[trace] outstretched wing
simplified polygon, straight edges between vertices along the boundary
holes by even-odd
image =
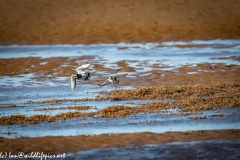
[[[76,79],[73,74],[71,77],[71,87],[72,91],[74,91],[76,87]]]
[[[99,84],[99,86],[102,86],[110,84],[110,82],[107,78],[103,83]]]
[[[87,64],[80,66],[77,68],[76,67],[76,71],[80,74],[85,73],[84,70],[85,69],[89,68],[91,65],[92,64]]]

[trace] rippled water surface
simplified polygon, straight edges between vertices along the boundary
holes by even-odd
[[[70,159],[109,159],[110,156],[112,160],[124,159],[129,160],[136,159],[140,160],[151,159],[204,159],[208,160],[217,159],[239,159],[239,154],[240,140],[239,139],[235,140],[213,140],[203,141],[181,142],[177,142],[164,144],[152,145],[146,145],[139,147],[126,147],[106,149],[98,149],[86,151],[79,152],[74,154],[69,154],[66,156]]]

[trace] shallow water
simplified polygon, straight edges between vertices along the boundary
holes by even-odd
[[[40,57],[44,58],[65,57],[75,57],[87,55],[94,57],[93,61],[104,63],[106,67],[117,67],[115,63],[122,60],[127,60],[128,65],[136,69],[135,74],[127,73],[126,78],[130,78],[139,72],[139,77],[148,75],[153,69],[152,65],[166,66],[163,68],[153,68],[156,70],[168,70],[176,73],[175,68],[185,65],[192,66],[205,62],[210,63],[219,63],[240,65],[240,62],[230,57],[240,55],[240,40],[213,40],[210,41],[172,42],[136,44],[125,44],[127,43],[113,44],[83,45],[64,45],[42,46],[0,46],[0,58]],[[216,111],[206,111],[201,114],[195,115],[170,115],[176,111],[166,113],[162,112],[151,114],[142,114],[121,118],[80,118],[67,120],[59,122],[45,123],[30,125],[22,125],[0,126],[1,132],[0,137],[5,137],[14,138],[24,136],[31,137],[51,135],[91,135],[105,133],[113,134],[127,132],[131,133],[136,132],[148,131],[161,133],[168,131],[181,131],[192,130],[215,129],[240,129],[239,124],[240,109],[227,109]],[[80,112],[87,112],[101,109],[111,105],[131,105],[150,102],[145,100],[125,101],[110,101],[72,102],[73,99],[92,98],[97,96],[98,92],[105,91],[115,90],[115,87],[109,86],[99,87],[96,83],[92,84],[78,84],[74,92],[71,91],[69,77],[46,78],[40,81],[34,80],[34,73],[28,74],[19,74],[13,77],[5,76],[0,77],[0,105],[12,104],[16,104],[16,108],[0,108],[0,117],[19,114],[29,116],[39,114],[53,115],[64,112],[68,112],[71,110],[57,110],[37,111],[34,109],[45,108],[52,108],[65,107],[70,105],[74,106],[78,105],[91,106],[90,110]],[[42,103],[44,104],[27,104],[24,102],[50,100],[52,99],[65,99],[68,101],[57,104]],[[129,89],[133,88],[133,84],[122,86],[118,89]],[[109,73],[102,71],[97,72],[102,75],[107,78]],[[203,116],[207,117],[203,119],[194,120],[194,116]],[[216,112],[224,113],[224,116],[211,116],[218,113]],[[196,74],[204,71],[190,72],[187,74]],[[91,80],[99,79],[97,76],[93,76]],[[115,75],[126,74],[124,71]],[[86,62],[85,59],[78,64]],[[40,62],[43,65],[47,62]],[[133,102],[133,104],[128,103]]]
[[[240,56],[239,49],[240,51],[240,40],[223,40],[219,39],[215,40],[204,41],[176,42],[148,43],[140,44],[142,43],[125,44],[127,43],[111,44],[81,45],[49,45],[19,46],[15,45],[11,46],[0,46],[0,58],[11,58],[34,57],[48,58],[61,57],[71,57],[69,58],[84,56],[93,56],[92,62],[100,61],[107,67],[117,68],[116,62],[123,60],[127,60],[128,65],[135,68],[141,75],[146,74],[153,69],[154,64],[161,66],[160,70],[173,70],[178,67],[185,65],[192,66],[205,62],[215,64],[215,63],[234,64],[239,65],[240,61],[230,58],[234,56]],[[0,85],[35,85],[41,84],[44,85],[66,85],[69,79],[68,77],[58,77],[45,82],[35,82],[31,81],[31,77],[33,77],[33,73],[28,74],[18,75],[16,77],[0,77]],[[87,61],[85,60],[78,61],[79,65]],[[100,71],[101,74],[107,74],[103,71]],[[43,65],[47,62],[42,62],[39,64]],[[115,74],[125,74],[124,72]],[[191,71],[189,74],[193,74]]]
[[[106,149],[97,149],[86,151],[76,152],[78,153],[67,154],[68,159],[74,160],[75,159],[109,159],[110,156],[112,160],[124,159],[128,160],[135,159],[141,160],[150,159],[204,159],[208,160],[217,159],[239,159],[239,155],[240,139],[235,139],[233,140],[210,140],[202,141],[180,142],[175,142],[171,143],[163,144],[146,145],[138,147],[126,147]]]
[[[15,45],[11,46],[0,46],[0,58],[10,58],[33,57],[49,58],[60,57],[68,57],[71,59],[72,57],[91,56],[94,58],[88,62],[93,63],[101,62],[105,67],[112,68],[117,68],[116,62],[123,60],[127,60],[126,62],[129,66],[134,67],[136,71],[131,76],[135,76],[139,72],[138,76],[148,75],[150,71],[155,70],[171,71],[177,73],[176,68],[184,65],[193,66],[205,62],[213,64],[219,63],[240,65],[240,62],[232,58],[234,56],[240,56],[239,49],[240,51],[240,40],[219,40],[201,41],[179,42],[147,43],[143,44],[138,43],[132,44],[121,43],[117,44],[107,44],[85,45],[51,45],[19,46]],[[33,73],[27,74],[19,74],[13,77],[5,76],[0,77],[0,86],[20,86],[24,85],[31,86],[45,85],[56,86],[62,85],[67,86],[69,83],[69,77],[59,77],[51,78],[51,75],[40,81],[32,78],[38,76]],[[131,74],[126,72],[121,72],[114,75],[127,74],[128,79],[131,75]],[[195,74],[199,72],[205,72],[203,69],[195,72],[188,72],[188,74]],[[102,71],[98,71],[98,73],[107,76],[109,73]],[[85,60],[78,61],[79,65],[88,61]],[[161,66],[161,68],[153,68],[154,65]],[[39,64],[43,65],[47,62],[42,62]],[[99,78],[93,76],[93,79]]]
[[[169,131],[177,131],[200,130],[227,129],[240,129],[239,125],[240,109],[221,109],[223,110],[210,111],[206,111],[201,114],[193,115],[170,115],[166,113],[139,114],[138,115],[120,118],[75,118],[63,121],[54,122],[50,123],[45,122],[45,123],[25,125],[19,125],[1,126],[1,131],[2,137],[14,138],[25,137],[34,137],[51,135],[56,136],[68,136],[87,135],[110,134],[125,133],[146,132],[150,132],[161,133]],[[203,119],[193,119],[194,116],[202,116],[203,115],[207,117]]]

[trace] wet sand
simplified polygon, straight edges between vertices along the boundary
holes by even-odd
[[[239,122],[237,110],[226,112],[205,114],[206,111],[235,108],[239,107],[240,88],[239,79],[240,72],[239,61],[239,56],[228,51],[235,56],[215,56],[215,59],[209,59],[202,63],[198,63],[179,65],[174,66],[171,63],[163,64],[164,59],[158,58],[150,63],[150,60],[140,60],[136,58],[135,60],[117,60],[115,63],[105,59],[106,57],[99,55],[92,55],[56,57],[52,57],[0,58],[1,65],[0,72],[1,77],[7,77],[16,81],[25,75],[30,75],[26,81],[22,79],[24,85],[20,87],[12,87],[7,80],[3,87],[2,91],[7,94],[0,98],[6,103],[2,103],[0,107],[5,113],[1,115],[0,122],[1,126],[5,127],[4,132],[1,132],[3,137],[12,137],[12,139],[5,138],[1,138],[1,148],[5,148],[6,152],[16,152],[21,151],[26,152],[30,152],[32,148],[41,151],[55,153],[59,153],[63,152],[70,153],[85,150],[97,149],[127,146],[142,146],[148,144],[160,144],[171,142],[177,142],[203,140],[239,139],[239,131],[236,125]],[[70,71],[81,63],[90,61],[93,64],[89,70],[93,75],[93,79],[84,83],[79,82],[75,93],[70,93],[69,80],[62,80],[56,85],[62,85],[61,87],[35,86],[31,86],[32,83],[39,82],[55,82],[55,79],[61,77],[65,78],[69,77]],[[88,135],[84,129],[96,126],[100,126],[104,129],[109,126],[97,122],[111,121],[110,125],[123,128],[129,126],[140,127],[145,125],[153,127],[153,132],[106,134]],[[25,129],[31,131],[36,129],[42,125],[51,130],[62,131],[60,125],[64,125],[67,129],[78,128],[80,132],[75,134],[80,136],[46,136],[42,137],[38,136],[34,137],[29,136],[21,137],[21,130]],[[162,127],[170,125],[174,128],[178,125],[171,125],[175,123],[185,126],[185,130],[192,125],[198,126],[202,123],[206,123],[204,127],[215,121],[215,125],[230,124],[225,126],[220,130],[212,130],[211,126],[206,130],[183,132],[176,132],[154,133],[157,126]],[[120,89],[116,90],[112,87],[99,89],[95,86],[104,80],[107,75],[118,73],[121,87],[129,86],[133,89]],[[202,46],[174,45],[180,48],[189,48],[202,49],[206,46]],[[173,120],[161,120],[172,116],[184,116]],[[122,52],[131,48],[125,47],[116,49]],[[85,97],[79,98],[81,94],[76,94],[80,91],[86,93]],[[160,45],[152,48],[161,50],[165,47]],[[146,115],[144,120],[136,116],[140,114]],[[105,107],[100,108],[100,102],[113,105],[102,105]],[[128,121],[118,126],[116,123],[122,121]],[[84,119],[90,118],[95,119],[92,121],[85,121]],[[224,60],[220,62],[211,63],[215,60]],[[152,52],[143,49],[145,54]],[[55,95],[60,89],[63,93]],[[162,117],[162,119],[156,121],[156,117]],[[6,109],[13,111],[6,114]],[[235,147],[231,142],[228,147]],[[90,104],[94,102],[96,109]],[[56,111],[54,115],[48,111]],[[228,45],[219,48],[232,47]],[[146,114],[156,114],[151,117]],[[210,44],[208,47],[217,47]],[[92,87],[88,87],[84,88],[85,84]],[[14,97],[8,96],[14,93]],[[136,100],[143,100],[138,102],[133,102]],[[119,102],[117,105],[111,102]],[[149,99],[149,102],[143,102]],[[85,104],[88,101],[90,105]],[[125,119],[116,119],[120,117]],[[177,154],[181,154],[180,150]],[[182,120],[183,117],[187,119]],[[178,121],[185,121],[181,123]]]
[[[175,132],[168,132],[161,134],[154,133],[148,132],[135,133],[131,134],[125,134],[125,133],[113,135],[105,134],[93,136],[61,136],[55,137],[51,136],[32,138],[8,139],[0,139],[0,147],[2,152],[11,152],[16,154],[21,151],[26,153],[34,151],[39,151],[47,153],[68,153],[87,150],[99,148],[110,148],[114,147],[137,146],[141,146],[147,144],[159,144],[173,142],[181,142],[199,140],[206,140],[229,139],[239,139],[240,130],[216,130],[210,131],[203,130],[199,131]]]
[[[188,65],[176,67],[174,68],[174,72],[171,70],[163,70],[173,66],[162,66],[160,63],[154,66],[146,66],[152,68],[150,72],[148,70],[147,72],[141,71],[145,65],[143,61],[136,61],[138,67],[134,67],[130,66],[132,60],[125,60],[116,62],[117,67],[108,67],[104,65],[104,60],[94,60],[94,56],[82,56],[78,57],[65,57],[43,58],[36,57],[20,58],[16,58],[0,59],[1,64],[0,69],[0,76],[12,76],[20,74],[25,74],[34,73],[33,78],[38,81],[42,81],[47,77],[51,79],[58,77],[69,77],[69,71],[73,70],[73,66],[78,66],[78,62],[82,60],[89,61],[93,64],[92,68],[90,71],[94,70],[94,76],[102,77],[102,71],[111,74],[115,74],[116,72],[123,73],[118,75],[118,78],[125,80],[121,81],[121,85],[145,86],[158,86],[160,81],[162,85],[186,85],[203,84],[208,85],[213,83],[226,82],[239,82],[240,69],[240,65],[229,65],[222,63],[207,63],[198,64],[195,66]],[[226,58],[230,60],[233,59],[239,61],[239,56],[233,56],[235,57]],[[126,78],[127,74],[131,76],[131,78]],[[188,72],[196,73],[198,74],[188,74]],[[97,80],[98,83],[102,82]],[[91,81],[87,83],[92,83]],[[197,72],[200,70],[201,72]]]
[[[0,29],[0,42],[2,45],[21,44],[82,44],[105,43],[132,42],[153,42],[179,40],[208,39],[215,39],[220,38],[227,39],[239,38],[240,32],[240,22],[239,18],[240,14],[240,4],[239,0],[218,1],[198,0],[193,1],[181,0],[156,1],[152,0],[145,1],[131,0],[118,1],[118,0],[100,0],[79,1],[75,0],[71,1],[66,0],[58,1],[39,0],[35,1],[28,0],[24,0],[20,2],[16,0],[0,1],[0,18],[1,22]]]

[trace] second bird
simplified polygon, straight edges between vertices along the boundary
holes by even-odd
[[[102,83],[98,85],[101,86],[105,86],[103,85],[113,84],[116,88],[119,84],[119,79],[118,78],[114,76],[111,76]]]

